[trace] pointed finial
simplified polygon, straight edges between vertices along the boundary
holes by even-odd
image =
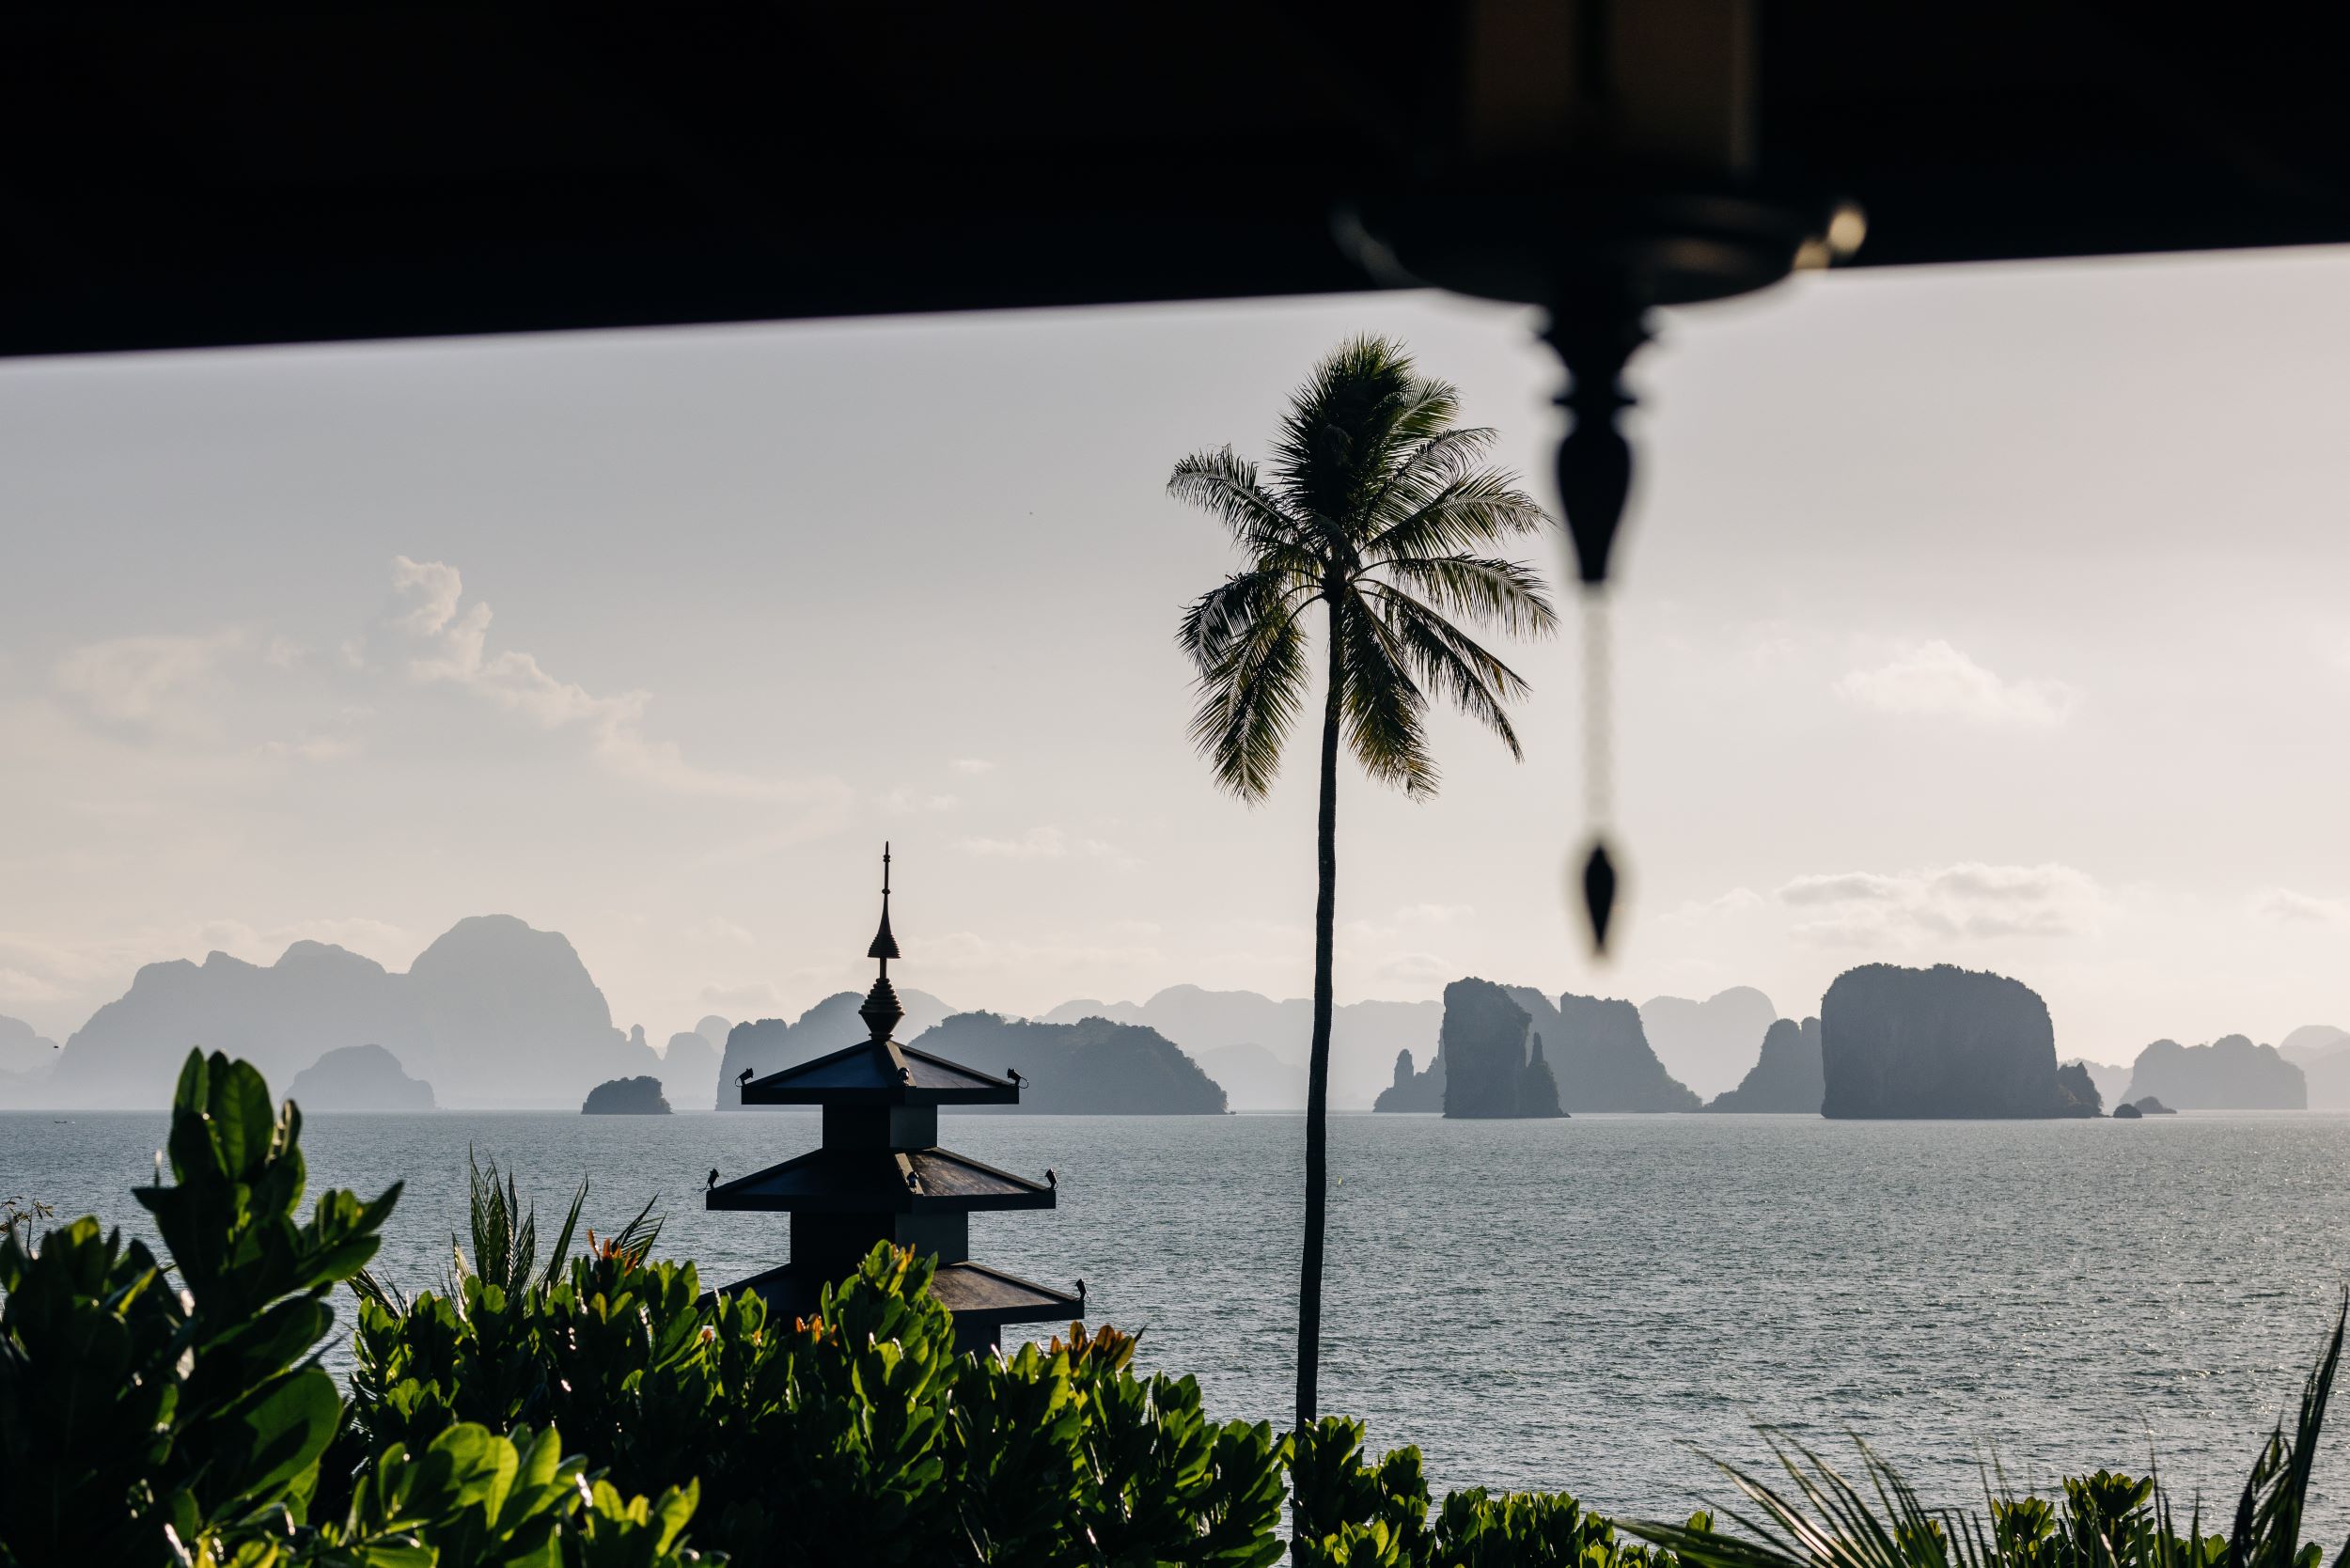
[[[881,961],[880,976],[885,980],[887,960],[901,956],[891,930],[889,917],[890,876],[891,854],[885,840],[884,859],[884,886],[882,891],[883,903],[880,926],[867,956]]]
[[[877,1045],[888,1040],[892,1029],[904,1014],[887,975],[887,961],[901,955],[891,930],[888,910],[891,854],[885,841],[883,907],[879,929],[867,955],[879,961],[879,974],[860,1011],[871,1032],[871,1040]]]

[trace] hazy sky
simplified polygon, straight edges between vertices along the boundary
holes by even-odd
[[[705,1013],[790,1013],[866,976],[880,839],[896,840],[903,980],[962,1004],[1022,1011],[1186,981],[1302,996],[1310,982],[1312,737],[1301,736],[1275,801],[1253,812],[1215,793],[1183,737],[1192,698],[1171,635],[1181,604],[1230,564],[1218,529],[1162,496],[1170,463],[1203,444],[1260,453],[1288,390],[1344,334],[1399,333],[1547,496],[1557,373],[1525,313],[1417,295],[1326,301],[0,364],[0,1009],[62,1038],[146,962],[223,949],[265,963],[297,936],[336,941],[398,967],[461,916],[500,910],[569,933],[615,1007],[659,1040]],[[1524,766],[1454,721],[1440,730],[1445,791],[1425,807],[1351,782],[1341,796],[1341,998],[1430,996],[1459,975],[1640,997],[1754,983],[1796,1015],[1855,963],[1949,961],[2016,974],[2049,999],[2063,1053],[2123,1060],[2146,1042],[2350,1019],[2350,252],[1841,275],[1672,318],[1636,368],[1644,468],[1619,568],[1621,802],[1630,894],[1620,957],[1595,971],[1566,917],[1562,872],[1578,827],[1573,638],[1516,651],[1534,686]]]

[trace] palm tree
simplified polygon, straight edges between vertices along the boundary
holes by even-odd
[[[1505,705],[1525,693],[1527,682],[1463,629],[1464,621],[1516,634],[1546,634],[1557,619],[1536,573],[1495,551],[1502,541],[1541,530],[1548,519],[1509,474],[1481,465],[1495,431],[1453,427],[1459,398],[1451,385],[1418,375],[1402,344],[1362,337],[1330,353],[1295,394],[1274,444],[1269,482],[1228,447],[1188,456],[1174,467],[1168,494],[1213,513],[1245,553],[1245,566],[1190,604],[1178,639],[1197,668],[1200,704],[1190,731],[1222,788],[1252,805],[1269,793],[1288,734],[1309,697],[1308,613],[1319,604],[1326,616],[1325,681],[1320,758],[1315,968],[1307,1133],[1306,1225],[1300,1283],[1296,1418],[1302,1431],[1316,1416],[1326,1176],[1326,1099],[1331,1030],[1337,779],[1341,741],[1370,778],[1426,799],[1438,785],[1424,729],[1433,692],[1494,731],[1515,758],[1522,754]]]

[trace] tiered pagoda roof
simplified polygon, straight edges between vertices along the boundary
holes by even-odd
[[[823,1111],[821,1147],[709,1189],[708,1209],[792,1214],[791,1262],[728,1287],[757,1291],[779,1309],[798,1315],[813,1309],[822,1286],[850,1275],[876,1241],[912,1247],[938,1260],[931,1294],[956,1315],[960,1341],[967,1349],[994,1344],[1005,1324],[1069,1319],[1082,1314],[1082,1298],[970,1261],[966,1219],[975,1211],[1054,1208],[1057,1185],[1007,1171],[937,1146],[936,1109],[945,1105],[1014,1105],[1020,1085],[902,1044],[890,1037],[903,1014],[886,968],[900,954],[889,922],[888,853],[885,846],[882,921],[868,955],[879,961],[879,974],[860,1011],[869,1027],[869,1039],[742,1085],[744,1105],[817,1105]]]

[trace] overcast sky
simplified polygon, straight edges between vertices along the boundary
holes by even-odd
[[[0,364],[0,1009],[62,1039],[147,962],[225,950],[265,963],[298,936],[336,941],[399,968],[459,917],[500,910],[569,933],[626,1024],[662,1039],[705,1013],[790,1013],[866,976],[880,840],[896,840],[903,980],[960,1004],[1022,1011],[1187,982],[1303,996],[1310,983],[1312,737],[1301,735],[1275,801],[1253,812],[1217,794],[1183,738],[1192,698],[1171,635],[1181,604],[1230,565],[1219,530],[1162,495],[1174,459],[1224,441],[1258,455],[1288,393],[1322,351],[1357,330],[1400,334],[1547,497],[1557,373],[1525,313],[1419,295],[1320,301]],[[1578,837],[1574,638],[1516,651],[1534,687],[1524,765],[1458,722],[1440,729],[1443,793],[1420,807],[1352,781],[1340,797],[1340,998],[1431,996],[1460,975],[1634,997],[1756,984],[1795,1016],[1853,964],[1948,961],[2015,974],[2048,998],[2062,1052],[2121,1061],[2148,1041],[2350,1021],[2350,253],[1841,274],[1671,318],[1635,370],[1643,465],[1618,591],[1622,842],[1631,886],[1620,956],[1594,969],[1566,915],[1563,870]]]

